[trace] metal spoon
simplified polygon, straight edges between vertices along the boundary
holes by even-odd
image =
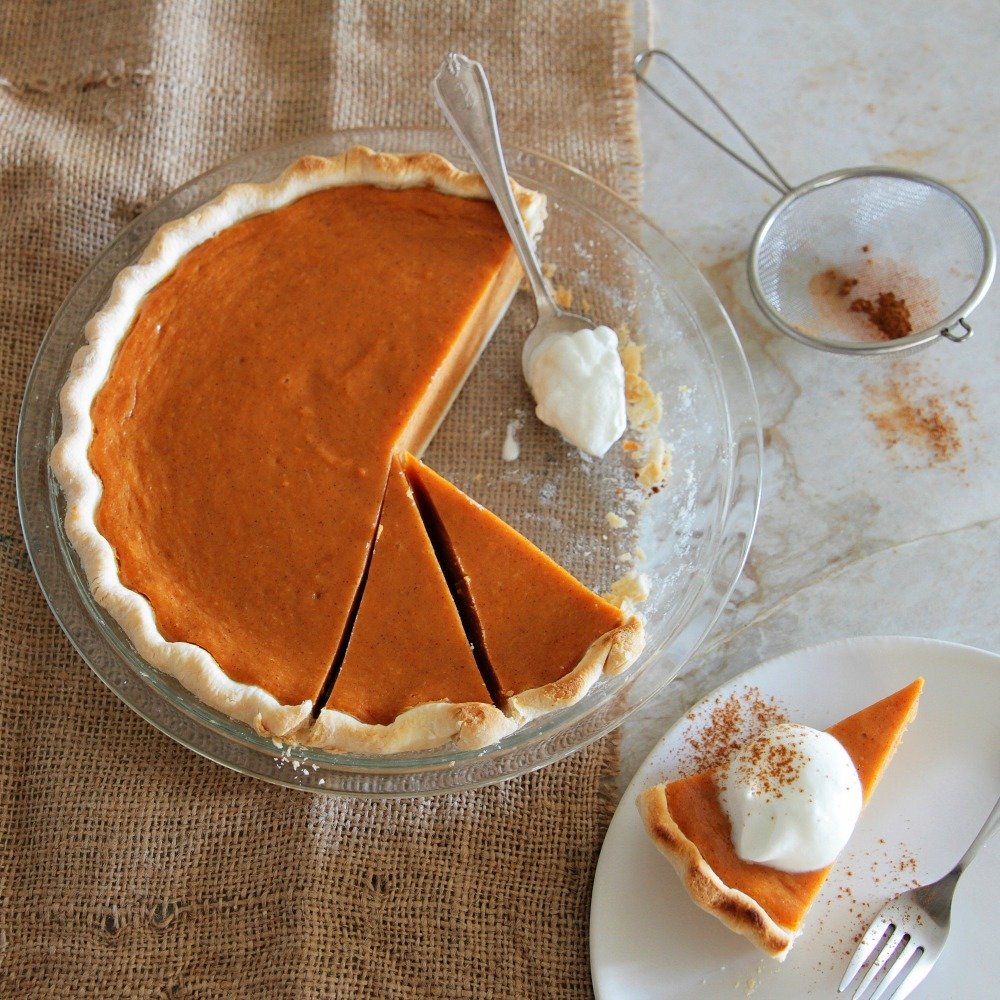
[[[449,53],[433,81],[432,88],[436,101],[485,181],[508,232],[535,298],[537,321],[522,347],[522,369],[528,381],[528,362],[534,349],[545,339],[556,333],[572,334],[584,329],[594,329],[594,324],[585,317],[562,309],[556,305],[543,274],[531,240],[527,233],[509,179],[500,140],[495,107],[486,73],[481,64],[459,53]]]

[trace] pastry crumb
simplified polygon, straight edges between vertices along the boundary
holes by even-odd
[[[649,489],[656,491],[665,483],[670,463],[670,456],[665,443],[661,436],[657,435],[649,441],[644,462],[640,468],[637,477],[640,484]]]
[[[572,308],[573,302],[573,292],[563,286],[557,286],[553,291],[553,298],[555,302],[561,309],[568,310]]]
[[[669,451],[657,429],[663,415],[662,397],[652,389],[641,373],[643,361],[643,347],[626,336],[620,339],[620,355],[625,375],[626,404],[628,424],[637,433],[639,440],[629,439],[624,442],[623,447],[638,468],[637,478],[641,486],[657,493],[666,482],[669,465]]]
[[[644,602],[649,596],[650,589],[648,576],[632,569],[613,583],[609,592],[603,596],[610,603],[618,607],[626,614],[631,613],[637,604]]]
[[[614,529],[619,529],[624,527],[628,524],[626,520],[615,512],[608,512],[607,517],[607,521],[610,527]]]
[[[639,431],[646,431],[657,425],[662,417],[662,397],[653,391],[649,384],[641,375],[643,347],[635,342],[629,341],[621,347],[620,354],[625,375],[627,412],[629,425]]]

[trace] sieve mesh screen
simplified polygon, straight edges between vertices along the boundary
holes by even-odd
[[[757,243],[755,259],[759,298],[780,320],[806,336],[848,341],[887,339],[863,310],[850,308],[858,299],[874,302],[881,292],[905,301],[913,334],[931,329],[962,308],[973,296],[985,270],[991,266],[987,240],[971,211],[956,193],[916,175],[871,172],[842,175],[830,182],[803,190],[779,209]]]

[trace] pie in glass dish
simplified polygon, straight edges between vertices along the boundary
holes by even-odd
[[[234,185],[208,204],[159,230],[137,263],[116,277],[106,306],[91,320],[61,396],[63,429],[50,460],[66,499],[65,527],[94,594],[146,661],[172,676],[209,706],[276,738],[346,751],[391,753],[456,743],[460,747],[488,746],[525,718],[482,672],[468,613],[461,609],[413,491],[411,469],[443,418],[511,301],[521,275],[509,238],[482,180],[433,154],[397,155],[356,147],[335,158],[304,157],[270,183]],[[562,627],[610,635],[601,650],[628,649],[630,663],[641,647],[641,625],[591,593],[592,620],[564,622]],[[524,692],[556,682],[530,641],[518,648]],[[526,228],[537,237],[545,217],[544,197],[516,188]],[[585,587],[539,562],[552,602]],[[621,659],[597,655],[600,665],[574,693],[580,698],[604,668],[622,669]],[[483,531],[514,533],[498,519]]]

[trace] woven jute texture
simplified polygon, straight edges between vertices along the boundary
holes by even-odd
[[[319,798],[253,781],[202,760],[142,722],[99,683],[61,634],[34,580],[19,529],[11,470],[19,402],[33,356],[53,314],[87,264],[125,223],[187,178],[248,149],[325,129],[361,125],[441,124],[427,84],[448,48],[482,59],[490,72],[507,138],[567,160],[633,197],[638,184],[631,59],[631,5],[603,0],[480,2],[302,2],[269,5],[202,0],[8,0],[0,9],[0,429],[7,471],[0,490],[0,997],[572,997],[589,995],[587,917],[591,874],[608,819],[607,783],[616,770],[616,745],[608,739],[536,774],[487,789],[434,799],[384,802]]]

